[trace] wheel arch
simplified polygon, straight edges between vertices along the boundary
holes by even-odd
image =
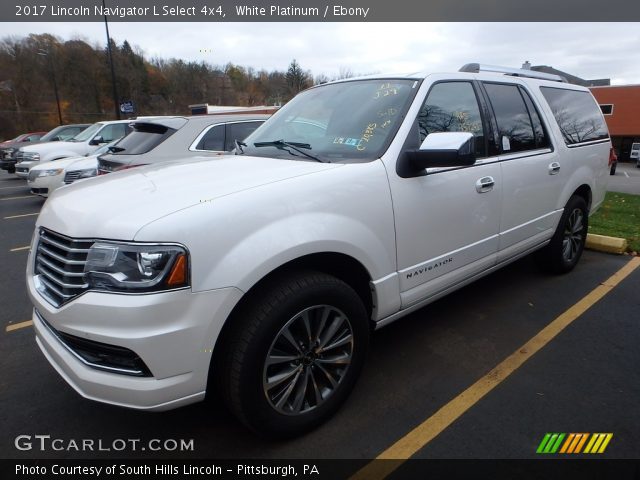
[[[586,184],[583,184],[575,190],[571,196],[578,196],[582,197],[585,201],[587,205],[587,210],[590,211],[592,204],[592,191],[590,186]]]
[[[334,276],[343,281],[353,288],[362,301],[370,321],[370,327],[373,331],[375,323],[371,320],[374,300],[370,283],[372,279],[370,274],[361,262],[346,254],[334,252],[319,252],[302,256],[284,263],[261,278],[243,295],[233,308],[225,321],[215,342],[209,368],[209,384],[212,380],[212,366],[218,362],[227,338],[241,309],[256,296],[263,292],[275,280],[293,272],[302,271],[315,271]]]

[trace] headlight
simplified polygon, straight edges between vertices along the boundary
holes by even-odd
[[[53,176],[61,174],[64,170],[60,168],[59,169],[39,170],[37,172],[35,176],[40,177]]]
[[[85,280],[93,289],[128,292],[148,292],[166,290],[188,286],[188,259],[186,250],[180,246],[168,245],[143,245],[96,242],[90,249],[84,269]]]

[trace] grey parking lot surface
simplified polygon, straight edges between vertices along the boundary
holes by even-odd
[[[276,442],[264,440],[247,431],[216,399],[164,413],[139,412],[100,404],[81,398],[50,366],[35,344],[32,327],[6,331],[7,326],[29,320],[31,310],[23,280],[27,250],[9,251],[29,244],[37,216],[7,217],[38,212],[44,200],[29,197],[25,183],[3,172],[0,176],[0,245],[3,270],[0,280],[1,319],[0,344],[0,431],[0,458],[87,458],[317,459],[328,458],[372,459],[467,388],[628,262],[630,257],[587,252],[574,272],[564,276],[550,276],[539,271],[529,256],[374,333],[365,372],[346,404],[328,423],[299,439]],[[637,346],[640,342],[640,302],[636,291],[640,276],[638,269],[485,397],[416,454],[416,458],[530,458],[545,432],[614,432],[614,437],[606,454],[616,458],[637,458],[640,451],[640,358]],[[168,439],[193,439],[194,451],[94,451],[17,450],[13,441],[17,436],[43,434],[66,441],[92,438],[108,446],[116,439]]]
[[[627,162],[623,163],[619,163],[616,169],[616,175],[610,176],[609,180],[608,191],[612,191],[637,195],[640,195],[640,168],[636,168],[636,162],[630,163]]]

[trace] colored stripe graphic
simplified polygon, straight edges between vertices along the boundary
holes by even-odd
[[[537,450],[536,453],[551,454],[556,453],[563,440],[565,436],[565,433],[546,433]]]
[[[586,433],[546,433],[538,447],[535,453],[542,454],[553,454],[557,453],[564,454],[577,454],[581,453],[594,454],[599,454],[604,453],[613,436],[613,433],[596,433],[592,434]]]

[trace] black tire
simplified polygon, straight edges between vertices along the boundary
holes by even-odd
[[[586,202],[583,197],[574,195],[568,200],[558,226],[549,244],[537,252],[536,259],[543,269],[555,273],[566,273],[572,270],[578,262],[584,249],[588,228],[588,210]]]
[[[610,168],[610,175],[615,175],[616,170],[617,166],[617,163],[613,163],[611,167]]]
[[[353,388],[363,366],[369,342],[369,323],[364,305],[354,290],[344,282],[332,276],[317,272],[299,272],[278,278],[250,296],[230,318],[231,324],[214,359],[213,375],[224,400],[233,413],[253,431],[270,438],[290,438],[315,428],[335,413]],[[289,342],[289,338],[295,339],[297,346]],[[331,333],[334,324],[338,330]],[[274,362],[267,365],[268,358]]]

